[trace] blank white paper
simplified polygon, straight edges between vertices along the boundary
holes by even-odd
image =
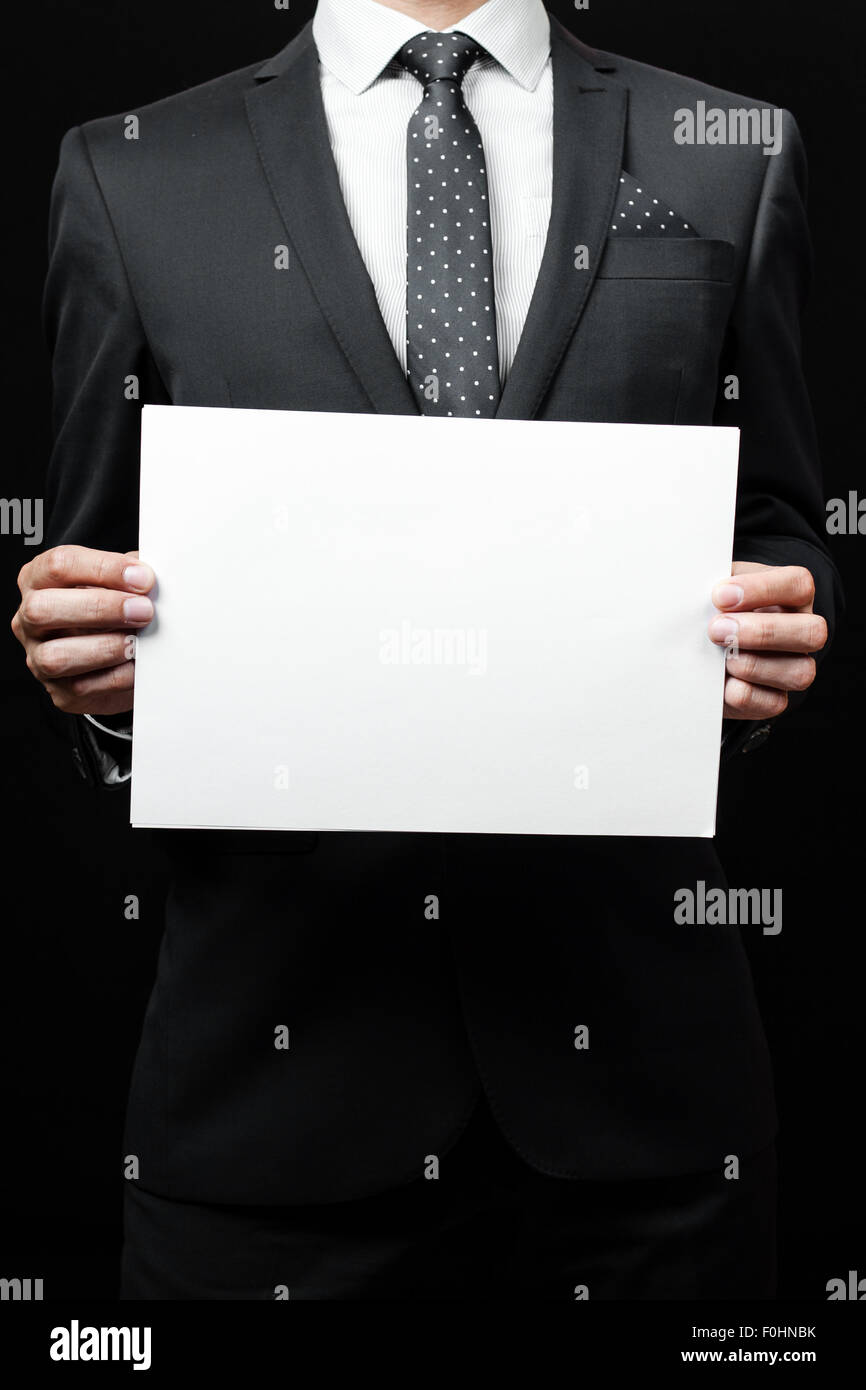
[[[157,573],[156,618],[137,643],[131,820],[135,826],[529,834],[708,836],[714,835],[726,652],[708,640],[712,586],[731,571],[739,431],[730,429],[145,406],[142,429],[140,553]]]

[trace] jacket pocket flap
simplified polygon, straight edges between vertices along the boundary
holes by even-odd
[[[727,241],[703,238],[621,237],[617,235],[609,236],[598,274],[599,278],[621,279],[644,278],[703,280],[730,282],[733,276],[735,260],[735,246]]]

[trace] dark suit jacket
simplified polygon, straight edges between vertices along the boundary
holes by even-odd
[[[447,1154],[484,1089],[508,1139],[534,1166],[559,1176],[620,1179],[715,1169],[770,1142],[775,1126],[769,1061],[738,930],[674,925],[673,894],[681,886],[726,884],[710,841],[343,835],[176,834],[165,836],[175,867],[162,952],[133,1079],[125,1151],[139,1154],[143,1187],[185,1199],[242,1202],[305,1202],[345,1198],[418,1177],[427,1154]],[[137,375],[143,402],[398,414],[416,409],[383,323],[343,205],[320,99],[317,56],[309,26],[274,59],[139,110],[139,139],[125,140],[123,116],[94,121],[65,136],[52,207],[46,314],[55,367],[57,441],[50,472],[50,545],[65,541],[119,550],[136,546],[139,403],[124,399],[124,378]],[[555,106],[553,209],[542,269],[499,414],[516,418],[739,425],[743,429],[736,557],[809,566],[818,581],[818,608],[832,623],[836,580],[822,540],[822,505],[813,427],[800,365],[798,324],[808,273],[803,150],[792,118],[785,116],[783,153],[766,158],[758,147],[677,146],[672,136],[677,107],[755,104],[638,63],[589,50],[552,23]],[[608,235],[623,168],[681,213],[699,235],[678,241]],[[740,400],[725,401],[721,384],[730,371],[740,378]],[[274,271],[274,246],[290,246],[291,270]],[[440,895],[440,920],[424,918],[426,895]],[[289,1025],[289,1051],[274,1049],[274,1028]],[[589,247],[589,271],[574,269],[575,246]],[[589,1049],[573,1046],[579,1024],[589,1027]]]

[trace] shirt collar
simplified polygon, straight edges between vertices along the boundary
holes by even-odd
[[[313,33],[322,66],[357,95],[371,85],[404,43],[424,31],[417,21],[374,0],[319,0],[313,22]],[[535,90],[548,59],[550,44],[550,23],[542,0],[488,0],[447,31],[458,30],[477,41],[524,89]]]

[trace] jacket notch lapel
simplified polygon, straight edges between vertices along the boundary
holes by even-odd
[[[418,409],[381,316],[376,296],[350,225],[330,144],[320,87],[318,55],[309,24],[290,45],[256,73],[256,85],[245,94],[247,115],[263,170],[284,223],[292,247],[329,326],[376,413],[417,414]]]
[[[551,50],[554,94],[553,187],[550,223],[542,261],[523,331],[497,412],[497,418],[531,418],[536,414],[583,313],[600,264],[614,208],[622,166],[627,110],[627,89],[594,68],[588,51],[551,18]]]

